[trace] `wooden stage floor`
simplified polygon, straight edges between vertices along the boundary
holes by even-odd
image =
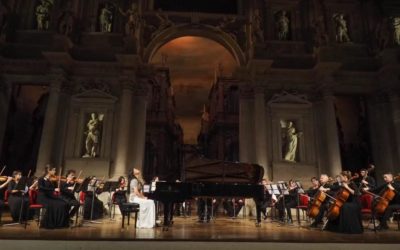
[[[251,218],[238,218],[234,220],[226,217],[219,217],[215,220],[209,223],[198,223],[195,216],[184,218],[176,216],[174,225],[166,232],[160,227],[152,229],[135,229],[132,224],[128,227],[121,229],[121,218],[117,216],[115,220],[106,219],[100,220],[101,224],[90,224],[89,227],[81,227],[51,230],[38,228],[36,222],[31,221],[26,230],[22,225],[12,226],[0,226],[0,239],[7,240],[62,240],[85,241],[129,241],[133,240],[152,241],[200,241],[208,242],[212,241],[247,242],[275,242],[298,243],[383,243],[400,244],[400,231],[397,230],[397,223],[390,223],[390,230],[375,232],[367,229],[363,234],[355,235],[341,234],[324,231],[317,229],[309,229],[305,220],[300,227],[296,222],[292,225],[284,225],[268,220],[263,222],[261,227],[255,227],[255,220]],[[7,223],[11,218],[3,215],[3,223]]]

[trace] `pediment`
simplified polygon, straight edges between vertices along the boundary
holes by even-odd
[[[292,93],[286,91],[282,91],[281,93],[274,94],[268,103],[270,105],[276,105],[283,104],[288,105],[286,104],[293,105],[305,105],[309,106],[313,104],[308,100],[308,99],[307,95],[294,92]]]

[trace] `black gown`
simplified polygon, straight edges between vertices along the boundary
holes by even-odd
[[[47,179],[42,177],[38,181],[39,190],[37,202],[45,207],[46,211],[42,219],[41,223],[41,227],[51,229],[69,227],[69,222],[68,209],[69,207],[67,203],[59,197],[54,195],[55,188],[51,181]]]
[[[352,234],[356,234],[363,233],[363,229],[361,211],[361,205],[359,200],[358,195],[352,195],[350,192],[350,195],[346,202],[343,205],[340,210],[339,216],[334,220],[329,220],[325,229],[334,232]],[[357,186],[352,183],[348,185],[352,190],[357,190]]]
[[[114,201],[117,205],[118,204],[120,210],[121,212],[121,208],[122,204],[127,202],[127,198],[126,195],[127,191],[125,190],[119,190],[114,193]]]
[[[11,193],[11,190],[16,190],[17,186],[17,184],[13,179],[8,185],[9,196],[8,199],[8,203],[10,210],[11,216],[14,222],[20,221],[24,221],[28,219],[27,216],[29,208],[29,199],[28,194],[23,195],[21,192],[13,193]],[[20,217],[21,214],[21,219]]]
[[[67,189],[70,187],[75,187],[75,184],[73,183],[69,183],[63,182],[65,183],[62,183],[60,188],[61,194],[61,199],[62,199],[68,204],[69,216],[71,218],[77,213],[79,209],[80,203],[75,197],[75,193],[73,190]]]
[[[104,211],[103,206],[104,208],[103,202],[98,199],[96,194],[95,194],[93,198],[93,191],[85,191],[86,195],[85,194],[84,209],[84,219],[89,220],[94,220],[99,219],[103,217]],[[98,188],[96,192],[97,193],[100,193],[100,191]],[[93,212],[92,209],[92,203],[94,204],[93,208]]]

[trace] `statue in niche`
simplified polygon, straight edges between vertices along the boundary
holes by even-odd
[[[261,17],[258,9],[257,8],[254,12],[254,13],[251,24],[252,30],[252,34],[253,38],[252,41],[257,44],[258,43],[264,43],[264,36],[262,26],[262,19]]]
[[[340,13],[332,15],[335,22],[336,32],[336,40],[338,43],[342,43],[349,42],[351,41],[349,37],[348,31],[347,22],[344,18],[344,15]]]
[[[128,19],[125,25],[125,34],[133,36],[137,41],[139,37],[139,28],[141,20],[139,13],[138,5],[136,3],[132,3],[131,7],[124,11],[120,8],[119,7],[119,12]]]
[[[48,30],[49,27],[50,15],[51,2],[47,0],[41,0],[41,3],[37,6],[35,11],[37,23],[37,29],[40,30]]]
[[[81,157],[86,158],[94,158],[98,156],[99,154],[99,148],[101,133],[101,124],[103,120],[105,114],[101,114],[91,113],[90,118],[86,125],[87,126],[87,130],[85,133],[86,137],[85,144],[85,154]]]
[[[311,25],[312,45],[316,48],[320,47],[321,45],[328,44],[329,40],[328,36],[325,29],[324,19],[323,16],[320,16],[318,17],[312,21]]]
[[[62,12],[58,19],[59,20],[58,31],[61,34],[68,36],[72,34],[73,32],[74,25],[75,21],[74,14],[73,10],[71,6],[71,2],[66,3],[68,4],[67,6]]]
[[[278,34],[278,40],[288,40],[289,38],[289,27],[290,21],[288,17],[286,15],[286,11],[282,10],[279,15],[276,21],[276,25]]]
[[[105,6],[101,9],[99,17],[100,28],[100,32],[105,32],[110,33],[112,29],[113,15],[113,11],[110,5],[109,4],[105,4]]]
[[[393,20],[393,26],[394,34],[393,32],[394,38],[394,42],[396,45],[400,45],[400,17],[394,17]]]
[[[298,140],[301,135],[302,137],[302,132],[296,132],[296,129],[292,121],[281,121],[281,126],[284,130],[284,134],[283,136],[284,140],[283,151],[283,159],[286,161],[292,162],[296,162],[296,156],[298,144]]]

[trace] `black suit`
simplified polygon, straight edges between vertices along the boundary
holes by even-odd
[[[389,206],[388,206],[383,214],[376,216],[380,219],[381,226],[386,227],[387,227],[387,220],[392,216],[393,212],[399,209],[400,209],[400,183],[398,182],[392,182],[391,184],[395,190],[396,196],[389,202]],[[386,190],[388,184],[386,183],[385,183],[371,190],[372,193],[381,194]]]

